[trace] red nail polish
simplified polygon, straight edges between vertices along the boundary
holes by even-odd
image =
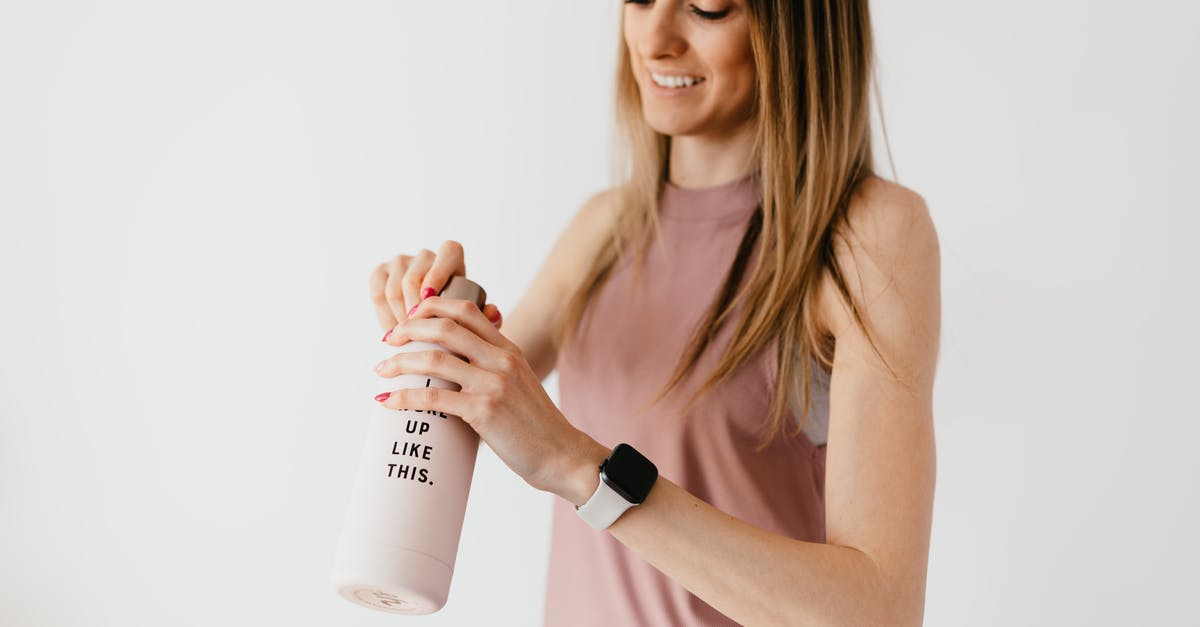
[[[386,393],[382,393],[375,396],[375,400],[379,401],[381,402],[386,400],[390,396],[390,392],[384,392]]]
[[[391,334],[394,329],[389,329],[384,335],[381,340],[381,341],[386,342],[388,338]]]
[[[407,313],[407,317],[411,318],[414,311],[416,310],[419,305],[419,302],[418,305],[414,305]]]
[[[421,298],[423,300],[432,296],[435,292],[434,288],[430,287],[426,287],[422,292]]]
[[[499,321],[501,317],[501,315],[498,309],[495,312],[494,317],[489,317],[489,320],[494,323]]]

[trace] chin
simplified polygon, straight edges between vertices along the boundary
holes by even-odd
[[[700,134],[704,131],[701,124],[688,116],[669,116],[654,112],[643,110],[643,116],[646,122],[652,129],[661,134],[671,136],[684,136]]]

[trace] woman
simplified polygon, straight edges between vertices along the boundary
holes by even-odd
[[[394,408],[435,409],[462,416],[507,465],[534,487],[560,496],[555,502],[545,620],[548,625],[921,624],[935,477],[932,392],[940,329],[940,260],[936,233],[920,195],[873,174],[868,103],[872,50],[867,0],[660,0],[624,3],[617,83],[618,122],[632,161],[621,183],[589,199],[559,239],[501,335],[500,313],[492,303],[481,312],[465,301],[433,297],[453,274],[465,274],[464,253],[455,241],[383,264],[372,274],[372,295],[391,346],[418,339],[440,344],[468,359],[437,360],[431,353],[398,354],[380,365],[381,376],[418,371],[458,382],[462,390],[397,390],[379,402]],[[623,442],[655,465],[658,474],[640,504],[620,502],[615,520],[596,525],[582,514],[608,490],[597,469]],[[558,366],[562,411],[546,395],[540,382]]]

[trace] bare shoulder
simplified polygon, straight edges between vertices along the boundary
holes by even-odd
[[[619,208],[619,189],[614,187],[595,192],[585,201],[560,237],[554,251],[555,261],[562,271],[562,286],[566,289],[572,289],[584,276],[592,262],[610,236],[615,225]]]
[[[619,210],[619,188],[611,187],[592,194],[584,203],[578,212],[571,230],[576,231],[583,237],[593,241],[603,242],[611,232],[614,227]]]
[[[847,220],[853,232],[862,236],[861,244],[881,252],[885,249],[911,248],[913,237],[932,237],[935,242],[932,220],[924,198],[917,192],[897,183],[872,175],[860,183],[853,193],[847,212]]]
[[[559,234],[543,262],[541,275],[536,283],[539,294],[551,294],[556,303],[579,282],[611,233],[617,214],[617,192],[616,187],[596,192],[585,200]]]
[[[614,218],[619,207],[619,187],[610,187],[596,192],[587,199],[581,208],[580,214],[586,214],[593,219],[610,220]]]
[[[844,281],[875,341],[889,358],[919,359],[917,347],[900,345],[911,341],[930,342],[935,356],[940,317],[940,249],[936,229],[924,198],[915,191],[893,182],[872,175],[855,189],[848,207],[845,224],[838,226],[833,234],[833,250]],[[853,314],[841,296],[830,274],[826,272],[822,280],[818,309],[823,327],[840,344],[863,339]],[[923,337],[911,337],[915,332]]]
[[[519,346],[540,379],[546,377],[555,367],[558,348],[555,344],[553,330],[557,328],[563,311],[562,304],[582,279],[609,236],[618,210],[615,188],[594,193],[582,204],[562,231],[546,256],[529,287],[516,305],[505,317],[502,328],[504,335]]]

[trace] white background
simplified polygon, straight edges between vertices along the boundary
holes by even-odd
[[[448,605],[429,617],[406,618],[365,610],[337,598],[326,581],[376,382],[370,369],[380,333],[368,299],[367,273],[383,259],[455,238],[466,247],[468,272],[506,313],[516,304],[558,233],[585,199],[606,185],[619,2],[519,2],[107,2],[2,0],[0,16],[0,619],[4,625],[537,625],[541,619],[552,495],[534,491],[482,446]],[[925,195],[939,229],[943,267],[943,342],[935,397],[939,467],[926,612],[928,625],[1066,625],[1197,624],[1195,565],[1200,556],[1197,378],[1197,148],[1200,144],[1200,10],[1185,2],[908,2],[874,3],[884,112],[899,181]]]

